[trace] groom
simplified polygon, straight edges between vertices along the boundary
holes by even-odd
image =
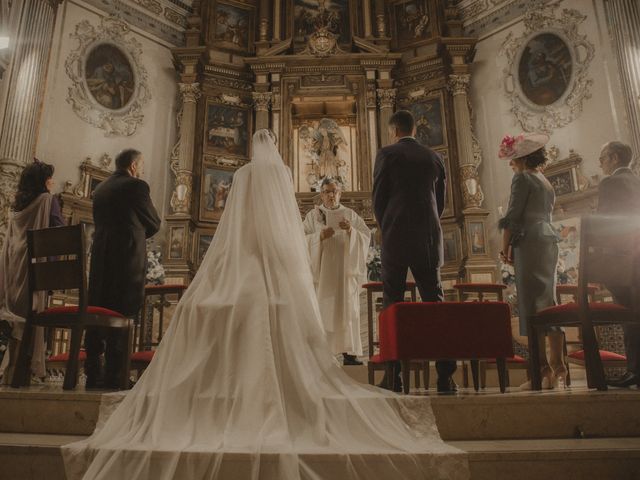
[[[444,297],[439,270],[443,262],[443,246],[440,219],[445,203],[445,168],[442,159],[436,152],[418,143],[414,137],[415,129],[414,117],[409,111],[401,110],[393,115],[389,122],[390,134],[395,143],[381,149],[376,158],[374,170],[373,203],[376,218],[380,226],[382,235],[382,274],[384,307],[403,301],[408,269],[412,271],[423,302],[443,301]],[[436,361],[438,376],[437,387],[439,392],[452,393],[456,391],[456,386],[451,377],[456,369],[455,361]],[[393,379],[384,378],[382,387],[401,392],[400,364],[395,362]]]

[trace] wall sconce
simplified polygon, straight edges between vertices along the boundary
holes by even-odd
[[[9,46],[9,37],[1,36],[0,37],[0,50],[3,50],[8,48]]]

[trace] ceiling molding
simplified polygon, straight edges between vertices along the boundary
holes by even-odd
[[[462,0],[457,5],[460,10],[465,34],[469,36],[481,37],[492,31],[497,29],[519,17],[523,16],[532,3],[532,0]],[[543,4],[551,0],[534,0]]]

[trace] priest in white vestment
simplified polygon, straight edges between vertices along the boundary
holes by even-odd
[[[332,178],[324,178],[321,187],[322,205],[315,208],[306,215],[304,225],[322,321],[331,347],[336,355],[342,353],[345,365],[361,365],[356,357],[363,355],[360,331],[360,303],[359,296],[361,285],[367,281],[367,268],[366,264],[371,234],[363,219],[354,211],[340,204],[341,184]]]

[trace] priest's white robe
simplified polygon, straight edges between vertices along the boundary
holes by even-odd
[[[328,209],[323,206],[316,207],[305,216],[304,225],[322,321],[331,347],[336,354],[344,352],[355,355],[363,355],[360,331],[360,305],[359,296],[361,285],[367,281],[367,268],[366,264],[371,234],[363,219],[351,209],[340,205],[335,209]],[[321,231],[330,226],[336,231],[333,237],[320,241]],[[351,223],[351,234],[337,227],[337,223],[344,218]]]

